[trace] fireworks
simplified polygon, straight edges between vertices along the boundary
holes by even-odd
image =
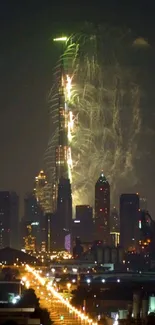
[[[87,204],[94,205],[94,186],[99,174],[102,169],[111,186],[112,199],[114,200],[120,192],[134,187],[137,181],[134,169],[134,160],[137,150],[137,141],[141,130],[140,99],[140,89],[136,83],[131,68],[125,62],[127,55],[123,45],[126,41],[126,35],[119,31],[100,28],[93,30],[88,26],[86,26],[86,32],[81,34],[75,35],[68,39],[65,51],[59,63],[63,60],[64,69],[66,72],[66,102],[69,108],[68,123],[68,137],[70,144],[68,154],[68,164],[70,168],[72,176],[72,188],[74,205],[79,204]],[[48,171],[53,182],[55,161],[54,150],[57,143],[58,133],[58,100],[57,85],[58,77],[60,72],[58,63],[54,76],[56,82],[52,89],[50,99],[51,107],[50,112],[52,119],[52,126],[54,130],[50,138],[45,156]]]

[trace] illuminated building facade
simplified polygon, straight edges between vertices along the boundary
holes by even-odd
[[[36,250],[36,237],[33,236],[32,231],[32,226],[29,224],[27,224],[26,229],[26,236],[22,239],[24,239],[24,247],[23,247],[26,253],[27,252],[35,252]]]
[[[1,191],[0,194],[0,249],[4,248],[5,247],[11,247],[17,249],[19,249],[19,198],[15,192],[3,191]]]
[[[115,232],[111,231],[110,233],[110,237],[111,241],[110,243],[111,245],[116,247],[119,246],[120,242],[120,232]]]
[[[36,198],[36,197],[33,193],[29,193],[25,196],[24,201],[24,217],[22,218],[21,227],[21,235],[22,233],[21,246],[25,248],[25,241],[28,236],[29,239],[26,244],[27,246],[29,242],[30,244],[30,235],[35,239],[34,243],[35,247],[35,251],[40,251],[43,239],[43,232],[42,228],[43,228],[42,224],[44,216],[43,210]],[[29,229],[29,234],[28,232]]]
[[[59,132],[58,145],[56,148],[56,175],[57,183],[59,182],[60,178],[68,178],[68,130],[68,111],[66,110],[65,95],[64,84],[63,79],[62,77],[59,87]]]
[[[139,243],[141,250],[141,252],[145,255],[150,256],[154,261],[155,257],[155,221],[153,220],[152,219],[148,211],[144,210],[141,210],[140,213],[139,227],[140,231],[140,238]]]
[[[45,213],[48,213],[52,211],[52,192],[51,187],[47,182],[46,176],[43,170],[41,170],[38,175],[38,176],[35,177],[35,184],[34,193],[37,201],[40,205]]]
[[[120,224],[119,215],[117,210],[115,206],[111,209],[110,220],[110,231],[111,245],[117,247],[119,245],[120,241]]]
[[[120,244],[124,249],[126,251],[138,251],[139,249],[139,241],[140,233],[139,229],[140,213],[139,205],[140,205],[139,195],[137,194],[122,194],[120,197]]]
[[[103,243],[103,245],[109,245],[110,243],[110,187],[109,183],[106,178],[102,172],[99,178],[96,183],[95,188],[95,239],[97,240],[101,240]]]
[[[61,66],[60,77],[58,103],[59,107],[58,112],[59,121],[58,126],[59,130],[58,135],[58,144],[56,147],[55,157],[56,171],[56,183],[58,184],[60,179],[63,177],[63,178],[70,179],[70,183],[72,180],[71,172],[72,166],[72,162],[71,149],[70,145],[72,140],[73,122],[73,117],[72,112],[69,107],[69,103],[71,94],[71,90],[72,86],[71,87],[72,78],[68,75],[63,72],[64,68],[65,67]]]
[[[55,206],[56,209],[55,214],[57,219],[55,223],[57,231],[56,238],[51,240],[55,243],[55,247],[60,249],[64,249],[66,235],[67,236],[71,234],[72,220],[72,203],[71,180],[71,171],[72,163],[70,143],[71,139],[72,119],[72,115],[70,110],[68,104],[70,98],[71,80],[69,76],[64,73],[64,67],[62,62],[59,79],[58,92],[58,118],[59,116],[58,127],[59,130],[58,135],[58,144],[55,151],[55,161],[56,179],[53,190],[53,207]],[[52,232],[54,237],[53,230]]]

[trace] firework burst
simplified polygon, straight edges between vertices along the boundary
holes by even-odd
[[[81,204],[87,204],[94,205],[94,185],[102,169],[110,183],[112,199],[115,200],[118,194],[125,189],[134,187],[137,181],[134,168],[134,160],[137,150],[137,140],[141,130],[140,99],[140,89],[136,83],[132,70],[122,59],[122,54],[126,59],[126,53],[122,45],[126,43],[126,35],[120,31],[103,28],[92,29],[87,25],[84,32],[79,34],[73,35],[69,38],[64,53],[59,62],[63,61],[66,73],[72,77],[72,88],[68,104],[74,116],[74,129],[73,129],[71,146],[73,167],[72,172],[72,183],[73,199],[74,205]],[[54,133],[51,135],[46,153],[46,158],[47,168],[50,173],[51,183],[54,179],[55,161],[55,147],[58,140],[58,105],[57,80],[59,73],[59,69],[60,63],[54,73],[56,82],[51,91],[50,101],[51,105],[50,112],[52,119]]]

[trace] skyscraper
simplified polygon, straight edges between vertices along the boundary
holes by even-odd
[[[139,195],[137,194],[122,194],[120,197],[120,242],[121,246],[126,250],[124,251],[134,251],[132,250],[138,251],[139,243],[139,238],[140,232],[139,227],[140,211],[139,206],[140,204],[139,199]]]
[[[89,220],[92,220],[93,216],[93,210],[91,206],[87,205],[77,205],[76,208],[76,219],[81,220],[81,221],[84,220],[85,224],[86,226],[88,221],[89,223]]]
[[[29,193],[25,196],[24,201],[24,216],[21,223],[22,229],[22,234],[21,239],[22,247],[27,247],[26,251],[27,249],[28,251],[28,246],[30,247],[29,250],[31,250],[31,247],[34,246],[33,250],[38,251],[41,249],[41,244],[43,235],[43,231],[44,227],[42,225],[44,216],[42,207],[41,207],[34,194],[33,193]],[[32,239],[33,245],[31,242],[31,237]]]
[[[0,248],[3,248],[8,246],[17,249],[19,249],[19,199],[16,193],[14,192],[5,191],[1,191],[0,194]]]
[[[94,237],[94,231],[93,212],[93,208],[88,205],[80,205],[76,206],[76,219],[72,220],[72,231],[73,239],[75,240],[76,237],[80,237],[80,240],[83,242],[89,242],[93,241]],[[87,232],[86,230],[87,228]]]
[[[67,85],[69,76],[65,75],[64,70],[63,61],[60,69],[59,86],[58,84],[59,90],[58,115],[59,119],[58,124],[58,145],[56,146],[55,155],[56,178],[55,187],[53,187],[53,201],[53,206],[57,206],[57,210],[55,214],[57,219],[53,224],[55,224],[57,234],[55,239],[51,241],[55,243],[55,247],[60,248],[64,248],[65,242],[65,236],[71,233],[72,219],[72,205],[71,180],[70,166],[71,158],[71,150],[69,146],[68,134],[69,128],[69,110],[67,98]],[[52,233],[54,238],[54,230],[52,225]]]
[[[68,178],[68,162],[67,164],[68,158],[68,111],[66,110],[65,97],[64,83],[63,76],[61,76],[59,88],[59,130],[58,141],[58,145],[56,148],[56,177],[57,183],[58,183],[61,177],[66,178]]]
[[[97,240],[101,240],[105,246],[110,244],[110,186],[106,178],[102,172],[99,178],[96,183],[95,188],[95,239]]]
[[[27,252],[33,252],[33,254],[36,250],[36,236],[33,236],[33,232],[31,224],[27,223],[27,226],[26,223],[24,228],[25,232],[25,237],[23,237],[23,244],[24,244],[22,248]]]
[[[43,170],[41,170],[38,175],[38,176],[35,177],[35,184],[34,193],[37,201],[42,208],[45,214],[46,213],[50,213],[52,210],[52,193],[50,184],[47,183],[47,179],[45,174]]]
[[[27,193],[24,199],[24,220],[26,221],[35,222],[39,222],[43,215],[43,211],[41,207],[34,194],[32,193]]]
[[[110,220],[110,231],[113,232],[120,232],[120,224],[119,215],[117,210],[115,206],[111,209]]]
[[[111,209],[110,220],[110,232],[111,244],[112,246],[116,246],[116,248],[119,244],[120,240],[120,224],[119,215],[117,210],[115,206]]]
[[[66,179],[62,177],[59,182],[58,189],[57,209],[56,218],[57,216],[57,234],[59,233],[57,245],[57,247],[64,248],[65,238],[65,236],[71,233],[72,221],[72,200],[71,185],[69,179]]]

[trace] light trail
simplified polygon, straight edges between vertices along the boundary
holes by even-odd
[[[69,104],[71,99],[72,81],[73,76],[70,77],[67,73],[67,75],[65,75],[65,83],[63,77],[63,81],[65,89],[65,105],[67,112],[67,119],[66,117],[67,122],[67,126],[68,132],[67,130],[68,136],[69,146],[67,152],[67,156],[68,172],[68,176],[70,180],[71,184],[72,182],[72,170],[73,166],[72,159],[71,147],[72,137],[73,125],[74,127],[73,116],[71,109],[70,111]]]
[[[28,265],[26,265],[26,271],[27,271],[33,274],[34,276],[42,286],[45,286],[45,283],[46,285],[47,290],[51,292],[55,298],[57,298],[65,307],[69,309],[69,312],[73,312],[81,321],[84,321],[84,324],[97,325],[98,325],[98,323],[93,321],[93,320],[83,313],[76,308],[63,298],[53,287],[49,281],[47,284],[46,284],[46,282],[33,268]]]
[[[72,79],[73,77],[68,76],[70,75],[66,75],[66,88],[65,86],[66,92],[66,100],[70,102],[71,98],[72,83]]]

